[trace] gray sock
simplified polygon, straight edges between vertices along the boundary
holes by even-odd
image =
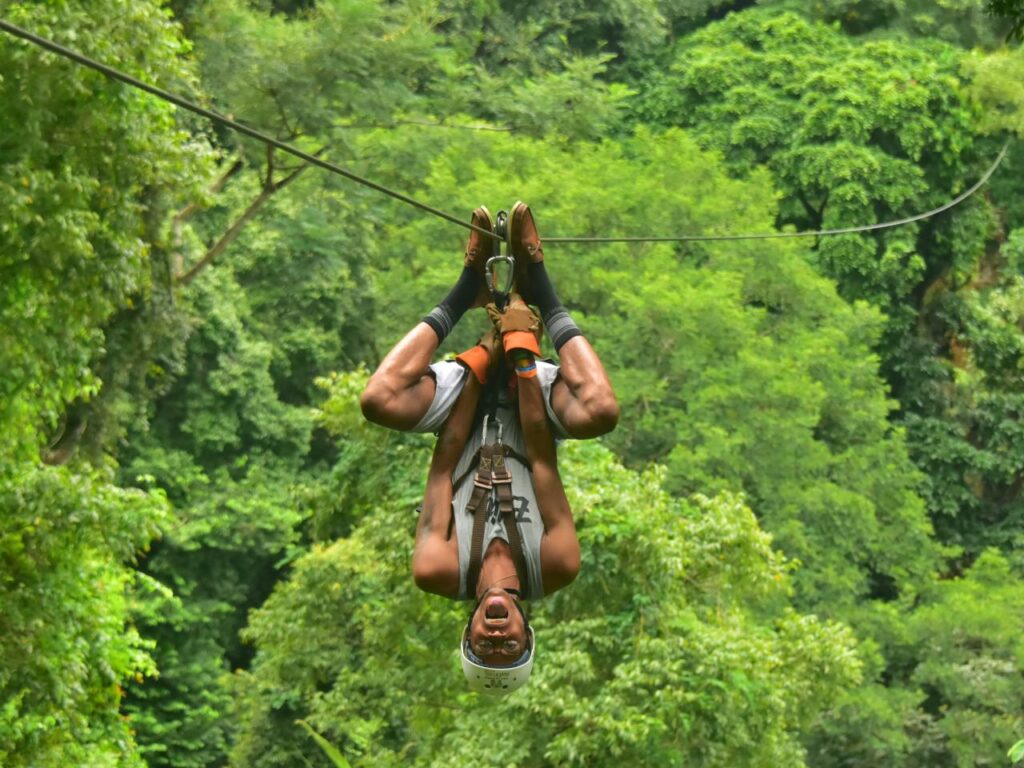
[[[572,338],[583,335],[581,330],[577,326],[563,306],[559,305],[544,316],[543,320],[556,351],[560,351],[561,347]]]

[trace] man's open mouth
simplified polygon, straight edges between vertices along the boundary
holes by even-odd
[[[485,618],[491,620],[496,620],[507,619],[509,615],[509,611],[507,606],[503,600],[499,597],[494,597],[487,601],[485,608]]]

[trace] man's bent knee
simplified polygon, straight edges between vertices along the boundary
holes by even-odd
[[[598,430],[598,434],[605,434],[611,432],[617,425],[620,415],[620,410],[617,401],[613,395],[609,394],[596,400],[591,409],[591,416],[594,424],[594,428]]]
[[[361,395],[360,400],[361,411],[368,421],[386,426],[389,419],[388,403],[393,401],[393,395],[384,387],[378,385],[371,379]]]
[[[453,573],[451,568],[447,567],[436,558],[430,556],[432,548],[428,547],[426,552],[422,551],[417,551],[413,558],[412,571],[414,582],[419,589],[426,592],[442,595],[451,595],[458,587],[458,575],[457,571]]]
[[[412,568],[412,573],[414,582],[418,588],[424,591],[434,591],[432,588],[436,586],[441,574],[438,568],[429,562],[425,562],[423,558],[414,558]]]
[[[594,438],[611,432],[617,425],[620,413],[618,404],[613,394],[590,397],[582,404],[584,416],[580,421],[575,423],[571,431],[572,437],[583,438]]]

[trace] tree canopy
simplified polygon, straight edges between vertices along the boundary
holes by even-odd
[[[938,207],[971,186],[1009,138],[1009,153],[985,189],[949,212],[911,226],[828,239],[546,246],[548,268],[564,302],[604,361],[623,407],[619,429],[598,442],[562,444],[560,464],[582,543],[583,570],[573,586],[530,608],[538,639],[537,670],[529,686],[500,703],[482,700],[461,685],[456,644],[466,609],[415,590],[408,564],[432,437],[386,432],[363,421],[356,402],[368,371],[449,289],[461,265],[464,231],[5,35],[0,44],[0,763],[13,766],[332,765],[306,728],[322,735],[351,766],[457,765],[966,766],[997,764],[1024,733],[1022,395],[1024,57],[1014,3],[829,0],[825,2],[376,2],[365,0],[70,0],[58,3],[0,0],[0,16],[452,213],[529,201],[544,237],[789,231],[874,223]],[[443,355],[473,345],[488,322],[474,310],[454,329]],[[499,722],[519,739],[497,739],[480,721]]]

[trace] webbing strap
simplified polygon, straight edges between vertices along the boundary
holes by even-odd
[[[478,452],[478,463],[473,492],[467,505],[466,511],[473,516],[473,528],[470,549],[466,588],[468,594],[476,587],[482,563],[483,538],[485,534],[487,511],[489,506],[490,492],[492,488],[492,464],[494,445],[483,445]]]
[[[476,588],[482,566],[483,544],[492,488],[497,492],[498,506],[508,538],[514,565],[520,580],[520,588],[528,595],[528,574],[522,538],[516,519],[512,489],[512,476],[506,461],[506,453],[512,450],[500,443],[481,446],[478,452],[478,462],[473,491],[465,511],[473,516],[473,527],[466,581],[467,593]]]
[[[524,593],[529,594],[528,575],[522,539],[516,518],[511,484],[512,478],[503,454],[498,451],[494,457],[492,473],[492,481],[497,493],[499,509],[509,541],[513,561],[520,580],[520,587]]]

